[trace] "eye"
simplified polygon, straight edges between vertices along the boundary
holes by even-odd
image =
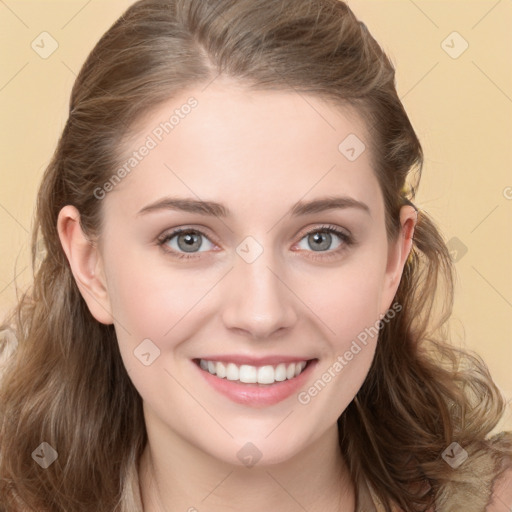
[[[206,252],[213,248],[208,246],[209,243],[213,247],[212,243],[205,234],[198,230],[187,228],[179,228],[169,233],[164,235],[158,239],[158,244],[162,246],[163,250],[170,253],[177,258],[194,258],[194,254],[198,252]],[[205,251],[200,251],[198,250],[205,247]],[[205,239],[208,243],[204,243]]]
[[[334,256],[338,255],[339,253],[353,244],[353,238],[347,233],[334,226],[329,225],[317,227],[307,232],[300,241],[298,245],[299,248],[304,249],[308,252],[319,253],[326,253],[328,254],[312,255],[315,258],[319,257],[322,258]],[[332,245],[336,238],[340,240],[337,245],[333,248]],[[312,247],[312,252],[307,249]]]

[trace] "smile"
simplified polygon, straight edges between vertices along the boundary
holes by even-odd
[[[233,402],[255,408],[265,407],[277,404],[297,394],[302,387],[306,386],[319,359],[314,359],[268,365],[258,366],[195,358],[191,361],[206,384],[219,393]]]
[[[275,384],[274,383],[292,379],[300,375],[306,366],[308,361],[304,361],[293,363],[282,363],[275,365],[256,366],[248,365],[240,365],[217,361],[211,361],[200,359],[199,364],[202,369],[219,378],[224,378],[231,381],[237,381],[244,383]]]

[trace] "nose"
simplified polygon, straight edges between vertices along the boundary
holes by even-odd
[[[241,332],[248,337],[262,339],[271,337],[273,333],[290,328],[296,323],[298,317],[296,309],[297,300],[286,282],[285,274],[272,257],[270,250],[266,250],[254,261],[249,263],[240,257],[236,256],[233,270],[228,275],[223,285],[225,296],[224,306],[222,316],[224,324],[228,329]]]

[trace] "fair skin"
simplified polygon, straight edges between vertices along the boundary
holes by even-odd
[[[374,354],[376,337],[370,338],[362,349],[325,388],[307,404],[299,403],[296,393],[276,404],[258,407],[236,403],[206,383],[192,359],[212,354],[289,355],[318,360],[301,391],[306,390],[345,352],[364,329],[374,325],[391,306],[411,245],[417,212],[407,205],[400,212],[401,231],[394,241],[386,237],[383,195],[371,166],[368,137],[362,120],[353,110],[335,110],[317,97],[279,91],[251,92],[219,79],[205,89],[189,89],[148,115],[129,144],[128,154],[141,146],[154,129],[192,95],[199,103],[102,201],[105,222],[99,245],[89,244],[80,228],[78,211],[70,205],[61,210],[58,221],[59,234],[77,284],[93,316],[101,323],[114,324],[125,368],[143,400],[148,442],[140,464],[141,489],[145,512],[204,511],[212,512],[278,510],[282,512],[354,510],[355,491],[339,448],[337,420],[363,384]],[[220,202],[232,212],[229,218],[167,209],[137,215],[142,208],[165,196]],[[195,228],[203,244],[187,259],[177,259],[156,244],[158,237],[178,227]],[[365,204],[367,209],[353,206],[294,216],[288,212],[292,205],[328,196],[346,196]],[[316,251],[308,231],[329,237],[321,227],[328,223],[353,236],[353,245],[333,233],[321,251]],[[368,148],[352,162],[337,147],[349,134],[356,134]],[[147,367],[133,353],[143,339],[151,339],[161,354]],[[235,250],[250,235],[264,251],[249,264]],[[236,454],[248,443],[255,445],[262,456],[253,467],[246,467]],[[177,235],[163,245],[168,251],[185,253]]]

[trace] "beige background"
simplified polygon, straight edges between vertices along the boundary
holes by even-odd
[[[487,362],[498,384],[509,400],[508,413],[498,429],[512,429],[512,221],[512,65],[512,0],[353,0],[348,3],[390,56],[396,67],[398,90],[423,145],[426,158],[422,183],[417,203],[438,221],[457,261],[458,285],[453,323],[454,341],[477,350]],[[0,186],[0,312],[8,310],[16,299],[14,277],[22,290],[31,280],[28,245],[37,186],[65,122],[70,91],[75,77],[86,56],[103,33],[132,1],[128,0],[72,0],[50,1],[0,0],[0,38],[3,65],[0,70],[1,147]],[[56,51],[45,60],[31,48],[32,42],[51,49],[49,36],[39,36],[47,31],[58,44]]]

